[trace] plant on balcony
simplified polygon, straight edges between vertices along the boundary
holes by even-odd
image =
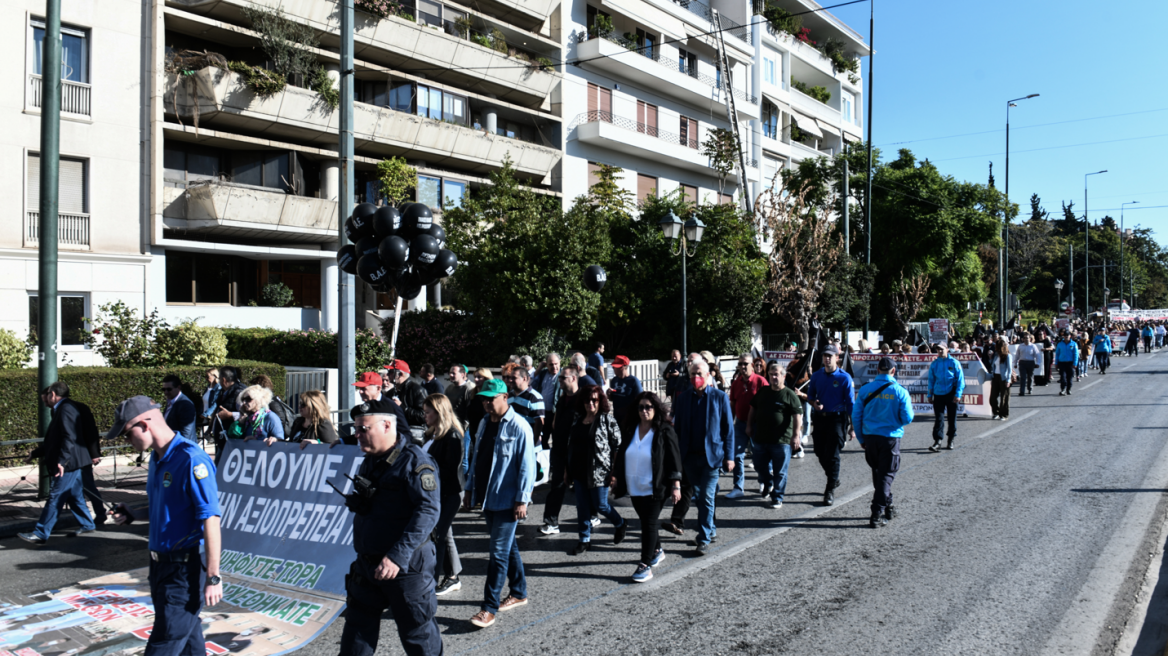
[[[228,68],[228,61],[220,54],[207,51],[182,50],[173,52],[167,55],[164,66],[165,73],[177,76],[178,84],[175,85],[171,99],[175,114],[182,125],[181,114],[178,110],[177,103],[177,97],[180,87],[195,100],[191,108],[196,135],[198,134],[201,95],[198,84],[194,83],[192,76],[195,72],[207,67]]]
[[[402,8],[400,3],[395,0],[354,0],[354,8],[381,18],[387,18],[387,17],[400,14]]]
[[[505,54],[508,52],[508,46],[505,34],[497,27],[491,29],[489,34],[490,40],[490,47],[499,52]]]
[[[310,87],[320,95],[322,102],[328,106],[331,110],[335,110],[339,104],[339,90],[334,87],[332,79],[330,78],[326,69],[322,66],[318,66],[310,81]]]
[[[768,29],[772,34],[777,35],[783,33],[793,36],[796,36],[802,28],[802,17],[794,15],[782,8],[772,4],[768,4],[762,13],[763,17],[768,21]]]
[[[554,62],[550,59],[546,57],[539,57],[534,60],[534,63],[538,64],[538,69],[548,72],[554,72]]]
[[[807,134],[802,130],[792,121],[789,128],[791,141],[802,142],[807,138]]]
[[[0,328],[0,369],[17,369],[25,367],[32,355],[32,346],[25,340],[21,340],[12,330]]]
[[[263,286],[261,290],[260,300],[262,305],[272,307],[284,307],[290,305],[294,299],[294,294],[291,288],[281,282],[271,282]]]
[[[473,30],[473,23],[469,16],[465,15],[460,15],[454,20],[455,30],[460,38],[468,38],[468,36]]]
[[[410,192],[416,187],[417,173],[415,168],[408,165],[405,159],[400,157],[391,157],[378,163],[377,168],[381,194],[389,205],[397,205],[410,197]]]
[[[623,39],[621,43],[628,51],[638,51],[637,36],[635,33],[625,32],[623,35]]]
[[[589,29],[588,33],[590,38],[604,37],[610,34],[615,30],[610,16],[597,15],[592,26]]]
[[[263,7],[244,7],[242,11],[244,15],[252,24],[252,28],[260,34],[261,48],[271,65],[272,70],[299,85],[303,85],[312,78],[316,70],[320,65],[313,51],[319,44],[314,29],[286,18],[280,9],[271,10]]]
[[[253,66],[240,61],[233,61],[228,64],[228,69],[241,75],[247,87],[260,98],[270,97],[284,90],[287,84],[286,78],[281,74],[257,66]]]
[[[859,61],[848,54],[842,41],[833,38],[829,38],[824,41],[820,50],[831,63],[833,70],[837,75],[846,72],[851,83],[856,85],[859,81]]]
[[[719,195],[724,191],[726,178],[736,167],[740,152],[740,143],[735,133],[727,129],[715,128],[708,131],[706,138],[702,145],[702,154],[709,159],[710,165],[719,175]]]
[[[827,104],[830,100],[832,96],[831,92],[822,86],[811,86],[792,78],[791,83],[791,87],[814,99],[822,103]]]

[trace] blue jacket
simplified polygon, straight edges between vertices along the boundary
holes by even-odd
[[[181,394],[169,403],[165,416],[165,420],[168,427],[188,440],[195,442],[196,409],[192,400]]]
[[[1142,337],[1153,337],[1154,333],[1153,329],[1149,326],[1145,326],[1141,332]]]
[[[909,393],[888,374],[879,374],[873,381],[865,385],[859,390],[852,414],[853,423],[858,441],[863,444],[863,435],[897,438],[903,437],[904,427],[913,421],[914,414]],[[889,382],[893,383],[865,405],[864,400],[871,394]]]
[[[965,382],[962,363],[949,356],[935,358],[930,366],[928,376],[928,396],[934,396],[954,393],[959,399],[963,394]]]
[[[491,474],[487,486],[486,499],[475,499],[475,503],[482,501],[484,510],[496,511],[511,510],[518,503],[530,504],[536,476],[536,463],[533,434],[530,424],[516,413],[511,407],[501,419],[491,458]],[[475,475],[477,459],[486,456],[477,448],[468,468],[466,490],[475,490]],[[476,435],[476,447],[481,445],[486,423],[491,420],[488,415],[479,425]]]
[[[1098,335],[1094,338],[1093,343],[1096,352],[1103,353],[1110,353],[1112,350],[1112,341],[1109,335],[1103,334],[1105,335]]]
[[[1077,344],[1073,341],[1065,342],[1061,340],[1057,342],[1055,349],[1055,358],[1056,362],[1069,362],[1074,363],[1079,361],[1079,349]]]
[[[990,376],[996,375],[1000,376],[1003,380],[1008,382],[1013,377],[1013,367],[1014,363],[1012,354],[1008,354],[1004,357],[996,354],[991,359],[990,370]]]
[[[223,388],[216,382],[205,391],[205,401],[202,416],[209,419],[213,416],[217,408]]]
[[[689,451],[700,447],[691,438],[691,427],[698,430],[704,435],[702,447],[704,449],[708,466],[715,469],[720,468],[724,461],[733,457],[734,449],[733,417],[728,394],[708,384],[705,389],[707,410],[703,425],[694,426],[693,422],[702,421],[702,418],[692,416],[695,397],[698,393],[692,387],[681,392],[673,406],[674,424],[678,437],[681,456],[684,463],[688,455]]]

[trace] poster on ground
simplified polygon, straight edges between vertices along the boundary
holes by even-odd
[[[328,480],[347,492],[350,484],[343,474],[356,472],[364,456],[356,446],[311,445],[301,450],[298,444],[229,441],[217,471],[223,531],[222,573],[225,599],[201,613],[207,655],[277,656],[299,650],[319,635],[338,617],[345,607],[344,577],[353,559],[351,514]],[[93,656],[135,656],[143,653],[154,622],[154,609],[147,580],[147,568],[94,578],[66,588],[24,595],[0,592],[0,656],[82,655]]]

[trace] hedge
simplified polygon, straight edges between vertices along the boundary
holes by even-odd
[[[311,330],[291,330],[285,331],[268,328],[229,328],[221,328],[227,340],[227,357],[276,363],[286,366],[337,368],[337,334],[331,331]],[[389,343],[369,328],[356,331],[356,368],[358,372],[376,370],[391,364]]]
[[[195,393],[201,393],[205,385],[205,366],[182,365],[148,369],[120,369],[104,367],[64,367],[59,369],[58,378],[70,386],[70,398],[88,405],[92,409],[100,431],[111,426],[115,409],[120,402],[135,395],[145,395],[159,401],[163,398],[161,388],[163,377],[172,374],[177,375]],[[37,438],[37,419],[39,402],[36,369],[0,371],[0,441],[32,439]],[[285,396],[286,369],[278,364],[241,360],[228,360],[225,364],[241,368],[244,383],[256,375],[265,374],[271,378],[276,394]],[[14,449],[10,447],[2,450],[7,454],[27,452],[30,448]]]
[[[436,366],[439,375],[455,364],[470,364],[501,361],[506,357],[498,355],[512,346],[488,336],[473,318],[464,313],[438,309],[428,309],[423,311],[403,313],[399,327],[397,346],[398,358],[405,360],[415,373],[423,363],[430,363]],[[382,322],[382,335],[387,339],[392,338],[393,318],[388,318]]]

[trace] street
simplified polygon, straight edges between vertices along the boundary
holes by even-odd
[[[662,533],[667,558],[647,585],[629,581],[639,555],[639,524],[627,501],[617,503],[622,515],[633,522],[625,543],[613,547],[607,522],[593,535],[593,550],[575,558],[565,553],[576,542],[572,496],[567,497],[559,536],[540,536],[544,487],[521,529],[520,548],[527,567],[530,604],[500,616],[494,627],[478,631],[467,620],[479,609],[486,566],[484,524],[478,514],[460,513],[454,527],[464,566],[462,590],[439,600],[439,620],[447,654],[962,654],[1111,654],[1124,631],[1165,516],[1168,479],[1168,392],[1159,388],[1168,358],[1115,358],[1107,376],[1094,373],[1075,386],[1073,397],[1059,397],[1057,384],[1035,388],[1035,396],[1012,397],[1009,421],[959,420],[955,451],[929,452],[932,417],[922,417],[905,431],[901,469],[893,488],[899,516],[882,530],[867,528],[871,474],[855,441],[844,453],[843,482],[833,508],[821,506],[824,476],[813,454],[792,462],[787,499],[781,511],[764,508],[751,470],[745,499],[718,502],[718,540],[706,557],[696,557],[687,541]],[[94,535],[75,539],[57,537],[40,549],[13,538],[0,541],[0,567],[7,587],[27,592],[61,587],[92,576],[145,566],[145,526],[106,528]],[[337,654],[343,617],[300,654]],[[401,654],[393,620],[385,619],[379,654]]]

